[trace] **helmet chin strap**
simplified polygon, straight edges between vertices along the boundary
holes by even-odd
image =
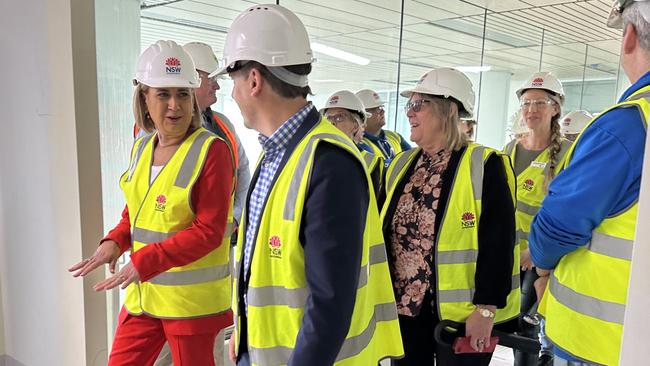
[[[308,86],[308,75],[302,75],[294,73],[286,69],[285,67],[279,66],[274,67],[266,66],[269,72],[281,80],[291,85],[299,87],[304,87]]]

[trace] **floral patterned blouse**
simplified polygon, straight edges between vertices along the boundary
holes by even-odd
[[[450,151],[441,150],[432,156],[425,152],[421,154],[397,204],[391,225],[390,253],[392,257],[395,295],[399,314],[413,317],[418,315],[424,298],[427,291],[435,292],[435,284],[429,284],[433,279],[434,263],[435,223],[442,182],[441,176],[446,169],[451,155]]]

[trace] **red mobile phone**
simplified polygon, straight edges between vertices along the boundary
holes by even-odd
[[[490,347],[484,347],[482,352],[475,351],[470,344],[470,337],[457,337],[454,342],[452,347],[454,351],[454,353],[458,354],[465,353],[492,353],[495,349],[499,339],[500,338],[495,336],[490,338]]]

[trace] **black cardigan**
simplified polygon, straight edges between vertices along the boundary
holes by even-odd
[[[478,229],[478,236],[479,248],[475,280],[475,293],[473,299],[473,304],[494,305],[498,308],[504,308],[506,304],[506,299],[512,288],[513,260],[513,251],[515,243],[515,210],[502,161],[499,157],[493,154],[488,159],[485,165],[482,194],[482,209]],[[442,184],[435,221],[435,233],[439,233],[440,226],[450,194],[451,188],[462,154],[466,150],[466,146],[459,150],[452,152],[446,169],[441,176]],[[419,155],[413,161],[403,178],[397,185],[391,202],[385,202],[388,206],[386,217],[383,223],[383,231],[388,253],[390,253],[391,224],[397,203],[410,176],[413,172]],[[431,285],[436,283],[436,271],[432,271]],[[392,260],[389,254],[389,265],[393,270]],[[385,195],[383,191],[379,201],[385,200]]]

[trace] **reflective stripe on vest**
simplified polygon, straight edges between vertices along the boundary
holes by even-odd
[[[559,302],[577,312],[591,317],[618,324],[623,325],[625,309],[625,305],[601,300],[594,297],[581,294],[558,282],[554,275],[549,282],[549,291]]]
[[[149,142],[154,135],[155,134],[149,134],[151,135],[144,136],[141,141],[138,145],[130,166],[129,168],[129,172],[128,176],[126,180],[131,181],[134,172],[136,167],[137,163],[139,160],[145,147]]]
[[[390,151],[386,151],[380,142],[375,142],[364,136],[363,140],[367,145],[371,147],[374,152],[375,155],[382,156],[385,160],[389,160],[396,155],[392,148],[392,147],[389,141],[388,144]]]
[[[385,135],[388,142],[391,146],[395,155],[403,151],[401,144],[401,140],[400,135],[399,135],[395,132],[387,130],[384,130]]]
[[[344,136],[333,135],[329,134],[318,134],[311,136],[305,149],[300,156],[298,162],[296,169],[296,174],[294,174],[291,180],[289,188],[289,192],[285,202],[285,207],[283,216],[284,220],[293,221],[295,218],[295,206],[298,196],[298,191],[304,178],[305,168],[311,159],[312,151],[314,145],[314,141],[326,138],[334,140],[347,145],[351,144],[350,140]]]
[[[309,294],[304,266],[305,260],[301,241],[302,215],[309,187],[315,152],[319,144],[327,143],[349,153],[359,161],[359,168],[364,170],[368,186],[372,184],[359,151],[352,141],[323,118],[305,135],[285,161],[285,165],[278,171],[261,216],[251,260],[248,283],[246,288],[248,349],[253,365],[267,365],[286,364],[296,344],[296,338],[300,331],[305,307]],[[375,200],[369,197],[363,240],[362,259],[358,266],[359,275],[353,313],[347,336],[336,360],[336,365],[372,365],[387,357],[400,357],[403,353],[392,287]],[[239,296],[234,296],[232,309],[236,312],[236,327],[241,327]],[[239,236],[237,248],[237,266],[242,267],[243,249],[243,236]],[[245,282],[238,278],[233,284],[234,291]],[[234,342],[238,350],[240,332],[236,332]],[[239,230],[246,231],[246,221]]]
[[[539,206],[535,206],[529,205],[523,202],[518,200],[517,203],[516,209],[521,212],[525,213],[532,216],[535,216],[538,212],[541,207]]]
[[[210,136],[208,133],[201,133],[192,144],[184,159],[174,184],[178,187],[185,188],[187,187],[190,181],[192,174],[201,152],[202,147],[205,142]]]
[[[268,286],[264,287],[248,287],[247,298],[249,306],[267,306],[282,305],[294,308],[300,308],[304,307],[309,293],[306,287],[291,289],[278,286]],[[387,259],[384,243],[380,243],[370,247],[369,260],[368,265],[386,263]],[[368,266],[366,265],[361,267],[359,279],[357,288],[361,288],[367,284],[368,278]]]
[[[446,290],[439,290],[437,298],[440,303],[449,303],[468,302],[472,302],[475,292],[475,287],[470,289]],[[521,275],[517,274],[512,276],[511,290],[514,291],[518,290],[520,286],[520,276]]]
[[[337,362],[350,358],[362,352],[369,344],[376,329],[378,322],[392,321],[396,320],[395,305],[392,301],[391,303],[381,304],[375,305],[373,314],[370,322],[361,334],[346,339],[343,344],[336,359]],[[288,363],[290,357],[293,352],[292,348],[278,346],[280,347],[262,348],[249,348],[249,354],[253,365],[284,365]]]
[[[364,151],[361,152],[363,158],[369,171],[372,171],[373,163],[375,155],[364,150]]]

